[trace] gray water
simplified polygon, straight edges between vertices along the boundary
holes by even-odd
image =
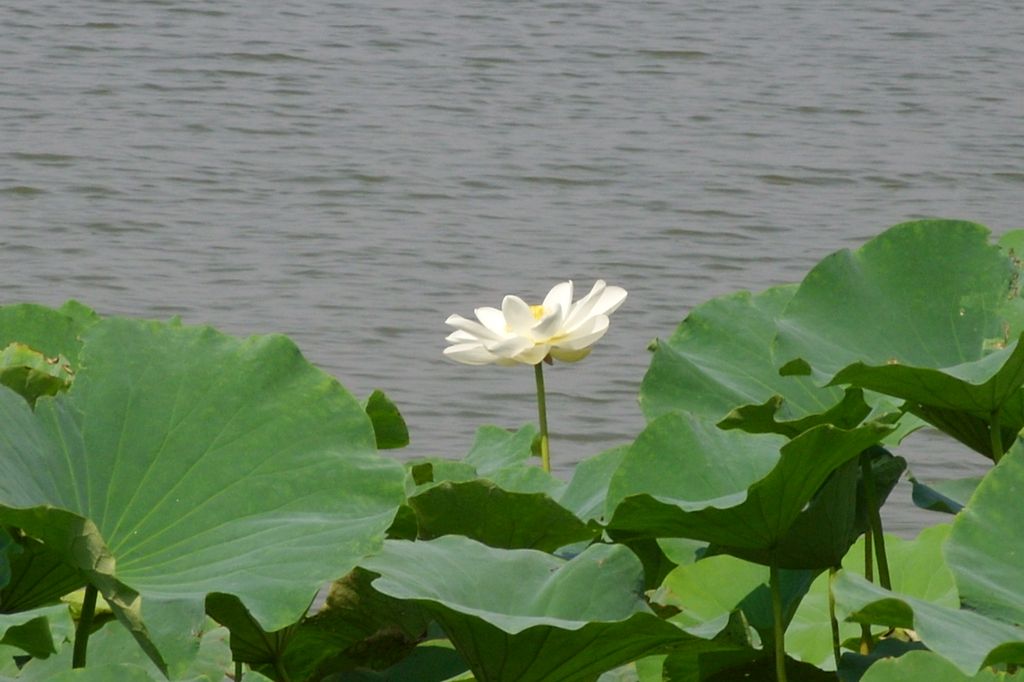
[[[462,454],[480,423],[516,426],[536,419],[529,368],[467,367],[443,360],[444,319],[515,292],[534,299],[565,278],[588,288],[596,277],[627,288],[630,297],[589,359],[547,372],[554,458],[563,477],[578,459],[632,439],[643,425],[635,400],[651,337],[668,336],[691,308],[714,295],[797,280],[824,254],[860,243],[892,224],[923,216],[961,217],[989,225],[996,234],[1020,226],[1024,170],[1024,13],[1019,2],[581,2],[486,0],[323,2],[304,0],[7,1],[0,11],[0,299],[57,304],[72,296],[104,312],[212,323],[236,334],[283,332],[359,397],[381,387],[401,405],[414,440],[403,456]],[[920,478],[952,478],[984,470],[982,459],[953,446],[917,439],[925,446],[906,453]],[[911,509],[905,487],[891,508],[891,526],[905,533],[936,518]]]

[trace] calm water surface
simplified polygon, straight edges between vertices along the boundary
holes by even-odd
[[[0,274],[3,301],[80,299],[103,312],[213,323],[236,334],[284,332],[359,397],[382,387],[402,406],[413,433],[409,455],[460,455],[482,422],[515,426],[535,419],[529,368],[465,367],[441,359],[446,315],[496,303],[509,291],[536,298],[563,278],[587,288],[598,276],[630,290],[629,298],[589,360],[547,372],[554,455],[563,476],[581,458],[633,438],[643,423],[634,399],[648,361],[646,342],[669,334],[692,307],[714,295],[795,280],[834,249],[857,245],[888,225],[921,216],[959,217],[985,223],[998,233],[1020,226],[1024,177],[1024,11],[1016,0],[985,2],[509,2],[502,0],[330,2],[264,0],[7,3],[0,11]],[[948,478],[982,470],[980,457],[918,438],[919,449],[906,453],[921,478]],[[912,510],[902,489],[894,505],[895,527],[904,533],[935,519]]]

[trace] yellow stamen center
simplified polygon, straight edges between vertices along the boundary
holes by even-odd
[[[540,320],[544,315],[545,311],[543,305],[530,305],[530,310],[535,320]]]

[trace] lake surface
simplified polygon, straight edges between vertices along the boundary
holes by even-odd
[[[635,438],[643,423],[634,398],[648,362],[647,341],[670,334],[691,308],[714,295],[797,280],[823,255],[859,244],[891,224],[926,215],[981,221],[997,233],[1024,226],[1024,8],[1017,2],[580,2],[480,0],[317,2],[310,0],[132,1],[34,0],[0,8],[0,298],[57,304],[72,296],[101,311],[215,324],[235,334],[283,332],[359,397],[381,387],[402,407],[414,440],[403,456],[463,454],[479,424],[519,425],[536,419],[530,368],[466,367],[442,359],[447,315],[497,303],[506,292],[536,298],[565,278],[586,289],[597,277],[627,288],[630,297],[589,359],[547,371],[553,455],[563,477],[580,458]],[[905,453],[919,478],[952,478],[984,470],[982,458],[933,439],[915,440],[922,447]],[[912,509],[902,487],[890,509],[890,526],[904,534],[935,518]]]

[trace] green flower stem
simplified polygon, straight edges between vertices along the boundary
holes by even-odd
[[[774,632],[775,665],[777,682],[786,682],[785,651],[785,632],[783,623],[780,573],[777,563],[773,562],[770,567],[770,586],[771,590]]]
[[[840,638],[839,625],[836,613],[836,604],[833,590],[833,586],[837,572],[837,567],[832,566],[829,570],[828,593],[828,603],[832,637],[832,642],[835,665],[837,670],[839,669],[841,655],[840,650]]]
[[[1000,411],[998,408],[991,413],[990,426],[990,435],[991,447],[994,463],[999,463],[1004,453],[1001,433],[1000,416]]]
[[[98,592],[97,588],[91,584],[86,584],[82,607],[75,633],[75,638],[73,647],[72,668],[84,668],[86,664],[86,659],[88,640],[92,628]]]
[[[873,551],[872,534],[870,529],[864,534],[864,576],[870,582],[874,583],[874,570]],[[872,646],[872,638],[870,625],[861,623],[861,636],[860,653],[863,655],[870,653]]]
[[[537,395],[538,412],[540,431],[540,444],[542,464],[543,471],[550,473],[551,469],[548,426],[547,422],[545,390],[543,372],[543,362],[535,364],[535,372]]]
[[[870,531],[873,536],[876,557],[878,566],[879,580],[880,585],[887,590],[891,590],[891,583],[882,526],[873,473],[870,458],[865,451],[861,456],[861,467]]]
[[[870,528],[864,537],[865,541],[864,548],[865,552],[864,557],[864,577],[870,582],[874,583],[874,572],[873,549],[872,535],[870,530]]]
[[[242,682],[243,678],[243,665],[241,661],[235,661],[235,673],[234,678],[235,682]]]

